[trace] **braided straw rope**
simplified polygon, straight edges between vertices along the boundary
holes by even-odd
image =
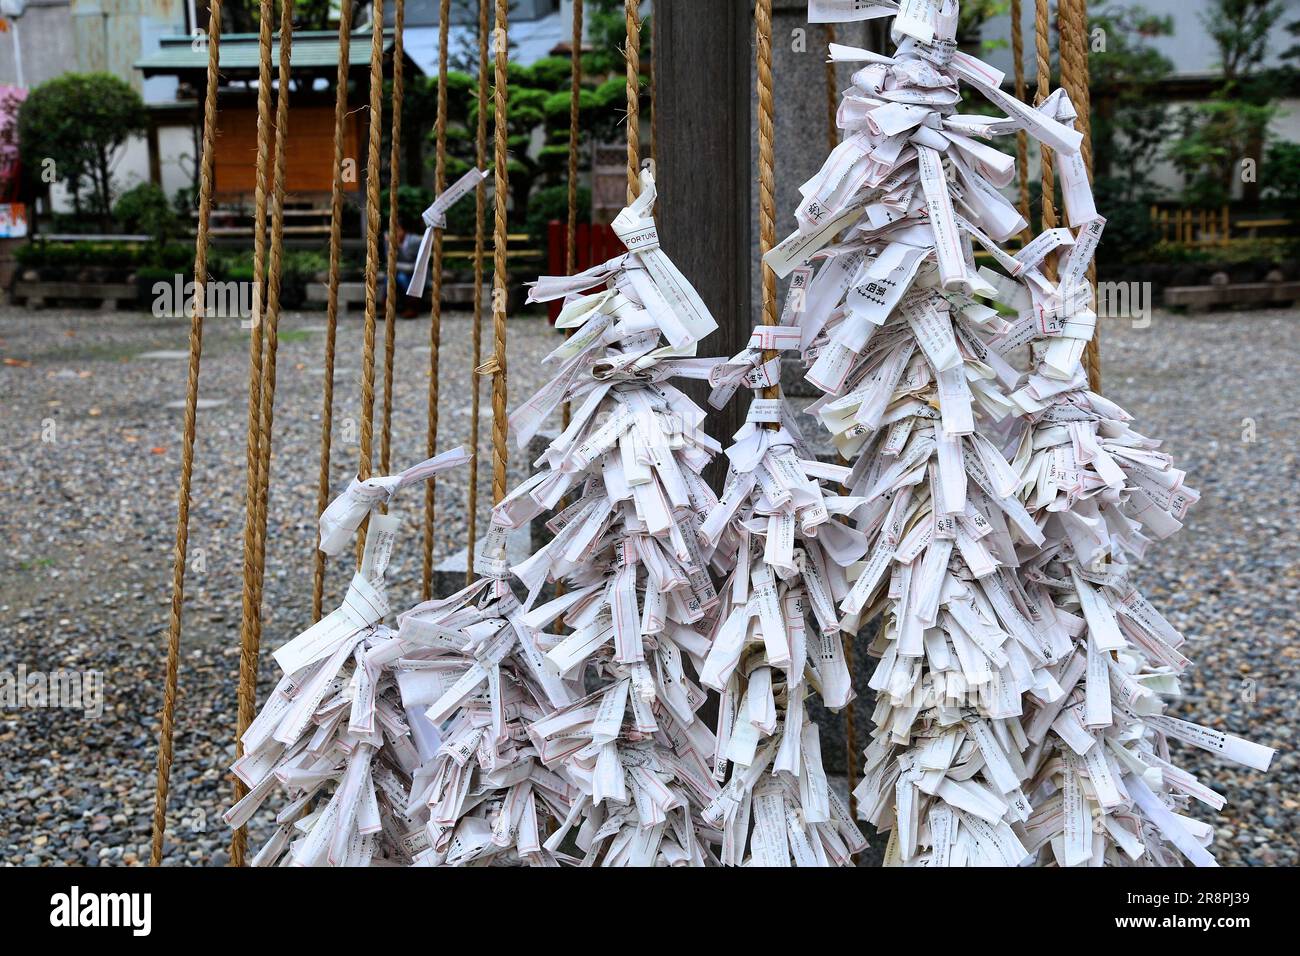
[[[1061,70],[1061,80],[1077,112],[1079,128],[1083,135],[1081,148],[1089,183],[1092,179],[1093,159],[1091,138],[1087,11],[1086,0],[1060,0],[1058,6]],[[1096,393],[1100,391],[1100,320],[1085,349],[1083,362],[1088,375],[1090,389]],[[1096,264],[1094,259],[1089,266],[1087,277],[1090,287],[1096,291]]]
[[[629,205],[640,193],[639,167],[640,163],[640,72],[639,51],[640,41],[639,0],[625,0],[626,41],[625,46],[627,101],[627,174],[628,180],[627,201]]]
[[[1021,235],[1022,243],[1030,242],[1030,205],[1028,175],[1028,137],[1025,129],[1018,129],[1016,135],[1016,160],[1018,180],[1018,201],[1017,208],[1027,224]],[[1011,0],[1010,16],[1011,22],[1011,42],[1014,71],[1014,90],[1017,100],[1024,101],[1026,93],[1026,87],[1023,55],[1022,0]]]
[[[265,564],[267,513],[276,372],[283,246],[284,211],[292,30],[292,4],[282,4],[279,44],[278,84],[276,111],[271,247],[267,273],[268,290],[258,432],[257,486],[255,498],[247,505],[254,510],[253,536],[244,541],[246,565],[251,567],[252,617],[246,616],[241,627],[241,648],[239,677],[236,758],[243,755],[242,737],[255,715],[257,678],[262,619],[262,605]],[[231,866],[243,866],[247,839],[246,827],[239,827],[232,835]],[[242,780],[235,779],[235,802],[246,794],[247,789]],[[244,600],[250,600],[247,586]]]
[[[443,282],[443,230],[435,229],[431,268],[432,280],[430,323],[430,373],[428,389],[428,418],[426,443],[428,458],[436,455],[439,422],[441,310]],[[450,10],[450,0],[441,0],[439,22],[439,71],[437,93],[435,195],[441,194],[446,186],[447,99],[448,45]],[[422,578],[422,597],[427,600],[432,596],[433,561],[435,538],[436,481],[436,476],[425,482]]]
[[[774,106],[771,37],[771,0],[758,0],[755,7],[758,111],[760,260],[776,243],[776,228],[774,129]],[[777,323],[777,280],[774,271],[764,262],[762,266],[762,324],[774,327]],[[762,389],[763,399],[780,398],[779,381]],[[779,352],[764,349],[762,357],[764,363],[779,359]],[[777,428],[780,423],[770,422],[766,427]]]
[[[273,129],[271,110],[272,33],[274,25],[274,0],[260,0],[257,144],[253,258],[254,276],[252,325],[249,348],[249,394],[247,418],[244,546],[242,574],[241,645],[247,642],[260,612],[254,576],[253,546],[257,517],[256,503],[259,485],[260,451],[258,437],[261,409],[261,393],[265,326],[266,250],[267,212]]]
[[[507,401],[506,311],[507,291],[507,202],[509,185],[507,165],[508,79],[508,0],[496,0],[494,28],[495,82],[494,97],[494,264],[492,305],[495,346],[492,366],[493,382],[493,505],[505,498],[508,430]]]
[[[391,457],[391,440],[392,400],[395,348],[396,306],[401,293],[397,289],[397,262],[400,249],[397,235],[399,224],[399,196],[401,153],[402,114],[404,95],[403,56],[404,0],[396,0],[395,6],[390,140],[388,258],[385,277],[385,364],[383,396],[380,462],[380,472],[386,475],[390,473]]]
[[[1079,129],[1083,135],[1081,150],[1085,165],[1091,178],[1093,155],[1091,136],[1089,79],[1090,75],[1087,46],[1087,0],[1058,0],[1058,16],[1060,37],[1061,83],[1069,96],[1078,114]]]
[[[342,171],[348,100],[348,77],[352,0],[340,0],[339,53],[334,121],[334,147],[326,335],[320,459],[316,513],[321,514],[329,504],[335,355],[336,349],[343,199],[343,184]],[[314,568],[312,607],[312,619],[315,623],[321,619],[325,570],[327,557],[319,548],[313,548]]]
[[[188,549],[190,496],[196,431],[198,389],[205,301],[201,293],[194,297],[191,307],[188,374],[182,440],[182,463],[178,494],[178,513],[173,558],[172,594],[169,617],[168,646],[158,753],[150,862],[151,866],[161,866],[173,749],[185,572]],[[194,274],[197,291],[206,288],[208,240],[214,165],[221,9],[221,0],[210,0],[208,31],[208,62],[204,106],[204,125],[200,171],[199,212],[196,241]]]
[[[365,480],[372,474],[377,278],[379,252],[382,96],[383,32],[383,0],[374,0],[372,10],[372,41],[371,45],[366,196],[366,219],[365,313],[363,338],[362,401],[358,478]],[[368,521],[363,521],[358,533],[356,545],[356,562],[360,566]]]
[[[266,298],[266,257],[267,211],[273,130],[271,113],[272,67],[272,39],[274,24],[274,0],[261,0],[259,15],[259,59],[256,173],[254,213],[253,288],[252,333],[250,337],[250,364],[247,449],[246,453],[247,471],[246,500],[253,501],[257,482],[257,461],[256,426],[260,408],[261,367],[264,336],[263,322]],[[246,516],[246,527],[252,520],[251,510]]]
[[[1050,67],[1049,0],[1036,0],[1035,25],[1037,82],[1035,105],[1041,104],[1049,95],[1051,82]],[[1051,150],[1040,142],[1041,199],[1042,229],[1046,230],[1057,227],[1058,220],[1055,205],[1054,161]],[[1043,263],[1044,272],[1050,280],[1056,281],[1056,263],[1050,259]]]
[[[261,0],[259,14],[259,59],[256,176],[254,212],[253,290],[252,333],[250,337],[250,393],[248,413],[248,443],[246,453],[248,465],[246,496],[251,501],[256,487],[256,463],[258,459],[255,432],[260,406],[261,369],[264,335],[263,322],[266,299],[266,258],[267,214],[273,131],[271,108],[272,76],[272,44],[274,24],[274,0]]]
[[[482,323],[485,249],[484,230],[486,215],[486,183],[480,182],[476,188],[476,222],[474,268],[474,292],[471,371],[472,391],[470,448],[473,454],[469,464],[467,530],[466,585],[472,583],[475,577],[473,568],[477,534],[478,488],[478,455],[481,409],[479,367],[482,360]],[[487,165],[487,99],[489,15],[487,2],[480,2],[479,7],[479,58],[477,82],[476,165],[481,170]]]
[[[243,647],[248,644],[260,613],[257,588],[254,581],[255,567],[253,544],[257,519],[256,501],[259,487],[260,448],[257,435],[260,421],[262,376],[265,329],[267,212],[273,130],[271,103],[272,38],[274,25],[274,0],[261,0],[259,12],[259,71],[253,268],[253,311],[249,350],[250,354],[246,448],[245,523],[243,537],[240,682],[243,680]],[[235,841],[240,846],[240,864],[246,839],[235,833]],[[241,794],[242,784],[236,777],[234,786],[236,798]],[[237,693],[237,712],[242,713],[243,697]],[[242,753],[242,744],[236,739],[237,754]]]

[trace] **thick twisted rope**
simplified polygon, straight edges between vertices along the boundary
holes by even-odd
[[[260,406],[261,371],[264,330],[263,326],[266,298],[266,274],[267,205],[270,188],[271,153],[273,137],[271,106],[272,78],[272,44],[274,24],[274,0],[261,0],[259,15],[259,63],[256,174],[254,213],[253,298],[252,334],[250,338],[250,397],[248,413],[249,436],[246,454],[248,465],[246,496],[251,500],[256,484],[257,448],[255,438],[255,428]]]
[[[1093,162],[1093,151],[1091,137],[1089,77],[1090,73],[1087,48],[1087,0],[1059,0],[1058,12],[1059,45],[1061,81],[1077,112],[1079,128],[1083,135],[1081,151],[1090,176]]]
[[[241,632],[241,643],[236,758],[243,755],[242,735],[255,717],[256,690],[262,619],[261,614],[265,565],[265,542],[275,388],[282,265],[286,161],[292,32],[292,4],[283,4],[281,9],[274,159],[271,248],[267,272],[268,290],[258,432],[257,487],[255,497],[247,506],[254,510],[253,539],[245,538],[245,559],[251,565],[252,615],[245,618]],[[231,866],[243,866],[247,836],[246,827],[239,827],[233,834],[231,848]],[[236,802],[246,794],[248,788],[236,777],[235,786]]]
[[[259,71],[253,267],[253,311],[249,350],[249,395],[247,416],[245,514],[243,541],[240,680],[242,691],[243,669],[243,648],[251,639],[260,611],[255,575],[254,547],[260,462],[258,427],[260,422],[262,377],[265,328],[267,207],[271,173],[273,125],[271,110],[272,33],[274,25],[274,0],[262,0],[259,12]],[[238,845],[239,861],[232,856],[232,864],[241,865],[247,838],[236,832],[232,846]],[[243,695],[237,691],[237,715],[243,712]],[[243,784],[236,778],[235,793],[238,799]],[[242,753],[242,744],[236,739],[236,753]]]
[[[1022,243],[1027,243],[1030,238],[1030,204],[1028,174],[1028,137],[1025,129],[1018,129],[1016,135],[1016,158],[1018,181],[1018,201],[1017,208],[1027,224],[1021,235]],[[1011,42],[1014,71],[1015,97],[1023,103],[1026,93],[1026,87],[1023,55],[1022,0],[1011,0],[1010,16],[1011,22]]]
[[[774,188],[774,106],[771,37],[771,0],[757,0],[755,11],[758,109],[760,254],[765,256],[775,243],[775,222],[776,208]],[[777,325],[776,291],[777,286],[775,273],[769,267],[763,266],[762,317],[764,325]],[[764,362],[771,356],[765,355]]]
[[[480,182],[476,188],[476,221],[474,267],[474,289],[471,380],[472,390],[470,447],[473,453],[469,465],[467,531],[466,584],[474,581],[474,558],[477,536],[478,485],[478,452],[481,411],[479,366],[482,360],[482,320],[484,273],[486,202],[486,183]],[[489,16],[487,3],[479,3],[479,61],[477,83],[476,161],[479,169],[485,168],[487,161],[487,99]]]
[[[1093,165],[1090,114],[1090,76],[1087,45],[1087,0],[1060,0],[1058,7],[1061,71],[1061,81],[1077,112],[1079,128],[1083,135],[1081,150],[1090,183]],[[1090,389],[1096,393],[1100,391],[1100,321],[1085,349],[1083,362],[1088,374]],[[1096,259],[1089,266],[1087,277],[1090,287],[1096,289]]]
[[[391,429],[393,402],[392,398],[395,350],[396,306],[401,294],[397,288],[397,262],[400,250],[397,234],[399,225],[399,190],[400,182],[402,115],[404,95],[403,56],[404,0],[396,0],[394,20],[393,73],[390,142],[388,256],[386,272],[385,319],[385,362],[382,415],[380,466],[381,473],[389,475],[391,460]]]
[[[640,193],[639,167],[640,163],[640,72],[639,51],[640,41],[639,0],[625,0],[626,41],[625,48],[627,98],[627,174],[628,180],[627,201],[629,205]]]
[[[428,420],[426,441],[428,457],[436,455],[439,420],[441,311],[443,283],[443,230],[435,229],[432,259],[432,297],[430,319],[430,373],[428,389]],[[441,194],[446,187],[447,95],[448,49],[450,0],[441,0],[439,23],[439,70],[437,97],[435,179],[435,195]],[[435,537],[436,477],[425,482],[422,581],[422,595],[427,601],[432,595],[432,580]]]
[[[158,752],[150,863],[152,867],[161,865],[172,764],[185,572],[188,550],[190,497],[197,421],[197,403],[205,301],[202,292],[207,282],[207,258],[214,165],[221,9],[221,0],[210,0],[208,31],[208,60],[204,107],[204,125],[200,171],[199,210],[196,241],[194,274],[197,292],[190,309],[189,361],[182,438],[182,457],[178,496],[178,513],[173,556],[172,594],[169,618],[168,645]]]
[[[774,139],[774,105],[771,38],[771,0],[757,0],[755,11],[758,111],[760,261],[776,243],[775,162]],[[767,264],[762,263],[762,324],[774,327],[777,323],[777,281],[775,273]],[[764,400],[780,398],[779,381],[761,389]],[[779,361],[779,353],[774,350],[763,350],[763,362]],[[771,422],[766,425],[771,428],[779,427],[779,423]]]
[[[493,505],[505,498],[508,443],[506,327],[507,277],[507,200],[509,186],[507,164],[508,130],[508,0],[496,0],[494,28],[494,53],[495,59],[494,120],[495,145],[494,158],[494,268],[492,306],[495,344],[493,366]]]
[[[379,252],[382,100],[383,27],[383,0],[374,0],[372,11],[372,42],[371,46],[366,197],[366,218],[365,313],[363,337],[362,404],[358,477],[365,481],[372,473],[377,282]],[[356,562],[360,566],[368,521],[363,521],[356,541]]]
[[[253,267],[253,312],[249,348],[249,396],[247,416],[245,510],[241,621],[241,644],[246,641],[260,613],[256,587],[252,543],[255,538],[257,490],[260,484],[259,475],[260,459],[258,427],[260,421],[263,357],[265,333],[267,209],[272,163],[273,122],[271,112],[272,33],[274,25],[274,0],[260,0],[258,105]]]
[[[1037,82],[1035,105],[1041,104],[1050,94],[1050,53],[1049,0],[1036,0],[1035,25]],[[1052,151],[1040,142],[1041,201],[1042,229],[1056,228],[1058,221],[1055,206],[1054,162]],[[1054,281],[1056,277],[1055,262],[1050,260],[1044,262],[1044,271],[1048,278]]]
[[[327,316],[320,458],[316,514],[321,514],[329,504],[335,355],[336,350],[343,200],[343,185],[342,170],[348,99],[348,78],[352,0],[340,0],[339,55],[336,83],[336,98],[334,120],[334,148],[327,306]],[[312,608],[312,622],[321,620],[325,571],[327,556],[319,548],[313,547],[314,565]]]

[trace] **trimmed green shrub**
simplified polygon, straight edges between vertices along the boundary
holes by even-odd
[[[156,241],[164,243],[180,232],[180,220],[162,188],[152,183],[142,183],[123,193],[114,205],[113,212],[115,220],[126,232],[151,235]]]

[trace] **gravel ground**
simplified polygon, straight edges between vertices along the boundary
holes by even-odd
[[[187,348],[187,323],[132,314],[50,310],[34,313],[0,305],[0,395],[8,428],[0,442],[0,541],[1,671],[102,671],[105,711],[97,719],[73,710],[0,708],[0,860],[9,865],[147,863],[179,458],[186,359],[142,354]],[[1269,775],[1237,771],[1183,748],[1180,758],[1230,799],[1217,822],[1219,860],[1226,865],[1298,863],[1291,722],[1297,703],[1297,516],[1296,452],[1300,412],[1293,399],[1297,312],[1274,311],[1189,318],[1158,314],[1148,329],[1109,322],[1103,334],[1104,388],[1136,417],[1139,431],[1162,438],[1203,495],[1183,533],[1153,548],[1140,579],[1147,593],[1196,643],[1191,654],[1198,662],[1178,714],[1250,737],[1281,751]],[[200,411],[178,725],[167,862],[177,864],[224,864],[229,835],[218,817],[229,796],[238,641],[247,360],[246,335],[233,320],[216,320],[205,335],[201,397],[215,404]],[[268,544],[264,649],[278,645],[307,623],[310,595],[323,353],[322,315],[286,315],[282,321]],[[427,322],[398,323],[393,469],[423,458],[428,371]],[[458,315],[444,318],[440,443],[443,448],[468,440],[470,321]],[[344,320],[336,392],[334,487],[339,491],[354,472],[359,405],[360,321]],[[542,384],[540,358],[555,344],[545,322],[519,319],[510,326],[511,404]],[[463,545],[466,477],[462,472],[439,481],[438,555],[448,556]],[[396,602],[415,596],[419,548],[412,520],[402,563],[390,572]],[[326,604],[342,593],[346,572],[340,565],[328,576]],[[264,653],[261,672],[264,693],[276,672]],[[523,478],[528,463],[514,455],[510,482]],[[483,459],[487,458],[490,408],[485,391]],[[418,494],[397,506],[418,511]]]
[[[1117,321],[1104,324],[1101,350],[1104,392],[1133,415],[1137,431],[1164,441],[1163,447],[1188,474],[1187,483],[1203,493],[1181,532],[1152,546],[1137,581],[1145,594],[1190,640],[1185,652],[1198,665],[1183,682],[1186,698],[1174,714],[1251,739],[1279,751],[1268,774],[1262,774],[1218,760],[1195,748],[1179,747],[1177,761],[1227,797],[1228,805],[1217,814],[1197,803],[1192,814],[1217,826],[1216,855],[1223,865],[1296,865],[1299,861],[1300,764],[1295,752],[1297,709],[1300,704],[1300,632],[1294,608],[1300,601],[1298,448],[1300,444],[1300,405],[1296,399],[1297,369],[1300,365],[1296,310],[1271,310],[1186,317],[1156,312],[1149,328],[1135,329]]]
[[[0,619],[5,623],[0,671],[98,670],[104,673],[105,712],[98,720],[67,710],[0,711],[0,860],[10,864],[147,862],[153,800],[155,744],[166,641],[183,411],[187,366],[188,322],[134,314],[50,310],[32,313],[0,305],[0,399],[8,427],[0,445],[0,492],[7,502],[0,519]],[[229,800],[226,768],[233,757],[241,591],[248,333],[230,319],[209,321],[205,334],[199,398],[220,404],[199,411],[176,749],[171,799],[169,862],[224,863],[229,834],[218,816]],[[325,337],[323,313],[287,314],[281,319],[269,522],[261,694],[273,684],[277,671],[267,652],[309,624]],[[392,464],[394,472],[425,458],[429,353],[427,321],[397,323]],[[360,413],[361,320],[341,322],[336,377],[332,483],[337,494],[356,472]],[[473,321],[457,313],[443,320],[439,444],[443,449],[469,441]],[[545,321],[524,318],[511,323],[508,352],[512,401],[531,394],[544,380],[539,361],[558,341]],[[448,557],[464,546],[468,469],[438,479],[437,558]],[[419,527],[413,519],[388,575],[396,608],[418,601]],[[490,494],[491,384],[483,382],[480,492],[484,506]],[[335,606],[346,588],[350,568],[336,561],[326,580],[325,607]],[[395,511],[422,511],[419,490],[398,499]],[[526,476],[527,462],[515,454],[509,471],[511,484]]]

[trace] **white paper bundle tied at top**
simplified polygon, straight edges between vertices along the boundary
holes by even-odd
[[[836,710],[854,696],[834,602],[848,591],[844,568],[863,556],[862,538],[835,518],[853,507],[821,484],[846,478],[849,470],[816,462],[783,398],[752,397],[745,422],[726,451],[730,464],[722,497],[704,520],[701,533],[724,577],[712,643],[699,673],[701,682],[721,695],[712,771],[723,787],[704,811],[705,822],[723,831],[719,859],[725,865],[788,866],[847,866],[866,843],[844,804],[832,793],[822,762],[820,730],[807,711],[809,698]],[[801,330],[793,326],[759,326],[744,351],[715,369],[710,405],[721,407],[743,383],[756,390],[779,381],[779,358],[764,362],[765,351],[798,350]],[[754,374],[772,367],[774,376]]]
[[[396,629],[382,624],[387,608],[350,593],[342,609],[287,647],[283,658],[299,665],[258,720],[270,731],[240,768],[264,799],[275,779],[300,803],[318,790],[331,793],[323,811],[280,829],[259,860],[310,863],[369,860],[418,865],[518,864],[701,865],[716,860],[702,812],[720,792],[706,761],[716,748],[714,734],[697,715],[707,696],[691,677],[702,665],[719,599],[698,528],[717,500],[699,474],[719,448],[702,430],[704,413],[670,382],[675,375],[706,379],[716,363],[689,357],[714,322],[657,243],[651,215],[654,182],[646,176],[642,197],[620,216],[618,228],[632,250],[580,278],[541,278],[532,293],[567,295],[560,324],[575,333],[547,359],[558,366],[554,379],[517,409],[511,421],[523,442],[564,402],[575,408],[570,423],[537,463],[540,470],[497,503],[476,566],[483,579],[450,598],[423,603],[398,616]],[[401,476],[355,483],[322,519],[322,547],[337,551],[370,511],[400,487],[452,462],[447,455]],[[549,511],[552,538],[512,567],[503,548],[507,535]],[[374,716],[362,751],[333,719],[335,698],[357,700],[370,701],[358,713]],[[544,602],[541,589],[562,579],[569,593]],[[377,788],[380,830],[373,831],[368,787]],[[370,535],[383,534],[386,516],[371,515]],[[376,566],[386,565],[386,552],[375,546]],[[526,591],[521,603],[510,582]]]
[[[421,215],[425,227],[406,291],[407,296],[420,298],[424,295],[435,238],[435,231],[445,229],[447,224],[446,213],[457,202],[469,194],[486,179],[487,171],[472,168],[446,190],[437,196],[434,201]]]

